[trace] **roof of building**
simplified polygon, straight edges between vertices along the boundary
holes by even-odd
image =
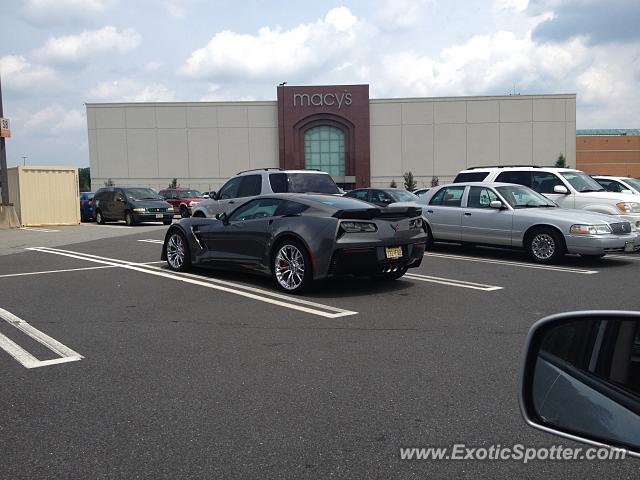
[[[580,129],[576,130],[576,136],[619,136],[636,135],[640,135],[640,129]]]

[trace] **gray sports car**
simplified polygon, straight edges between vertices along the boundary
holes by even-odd
[[[366,275],[377,279],[390,280],[400,278],[409,268],[418,267],[423,260],[426,238],[420,209],[415,207],[379,208],[355,199],[325,195],[303,194],[273,194],[251,199],[228,214],[219,214],[216,219],[200,218],[187,218],[173,224],[166,233],[161,257],[172,270],[183,271],[194,265],[253,272],[273,277],[280,288],[289,292],[300,292],[314,280],[342,274]]]

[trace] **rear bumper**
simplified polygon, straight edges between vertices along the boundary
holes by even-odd
[[[628,245],[633,244],[632,251],[636,251],[640,249],[640,235],[633,231],[631,234],[623,235],[607,235],[577,236],[569,235],[565,237],[568,253],[577,254],[596,255],[600,255],[608,253],[623,252],[628,251]]]
[[[336,249],[332,256],[328,272],[329,276],[350,274],[363,275],[373,275],[387,270],[390,268],[414,268],[419,266],[424,258],[425,246],[425,242],[419,242],[415,243],[408,243],[392,246],[402,248],[402,257],[396,258],[387,258],[386,250],[386,246],[352,246]]]

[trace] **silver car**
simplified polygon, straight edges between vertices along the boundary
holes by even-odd
[[[446,185],[434,188],[419,200],[431,241],[446,241],[523,248],[527,251],[533,260],[540,263],[553,263],[566,253],[577,254],[590,257],[601,257],[610,252],[632,252],[640,249],[640,237],[628,221],[623,221],[619,217],[579,210],[562,209],[553,202],[529,188],[520,185],[503,183],[471,182]]]

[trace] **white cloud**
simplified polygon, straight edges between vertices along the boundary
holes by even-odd
[[[164,85],[159,83],[144,84],[136,80],[128,79],[101,82],[87,94],[88,101],[119,102],[158,102],[175,101],[175,94]]]
[[[114,2],[114,0],[25,0],[23,5],[22,12],[23,16],[30,22],[39,25],[64,23],[65,24],[97,16],[104,13]]]
[[[403,31],[410,30],[419,26],[423,23],[426,13],[424,7],[432,4],[435,0],[399,0],[389,1],[383,0],[375,16],[377,25],[383,30],[392,31]]]
[[[323,66],[342,55],[354,43],[359,22],[347,7],[338,7],[329,11],[325,17],[313,23],[301,24],[289,30],[278,28],[262,27],[256,35],[242,34],[230,31],[218,32],[207,45],[194,51],[180,70],[182,74],[197,78],[242,78],[265,79],[281,78]]]
[[[84,31],[77,35],[55,37],[48,39],[44,46],[36,51],[35,56],[43,61],[67,64],[79,63],[91,59],[96,55],[103,55],[113,53],[124,54],[137,48],[141,42],[141,36],[134,29],[125,29],[120,31],[111,25],[98,30]]]
[[[14,89],[28,89],[35,86],[43,86],[50,85],[56,78],[54,71],[48,67],[32,64],[23,55],[9,55],[0,58],[0,75],[2,75],[3,86]]]
[[[84,110],[66,109],[58,104],[54,104],[43,109],[30,114],[24,124],[24,131],[30,133],[35,133],[41,135],[54,135],[67,132],[81,131],[86,129],[86,118]]]

